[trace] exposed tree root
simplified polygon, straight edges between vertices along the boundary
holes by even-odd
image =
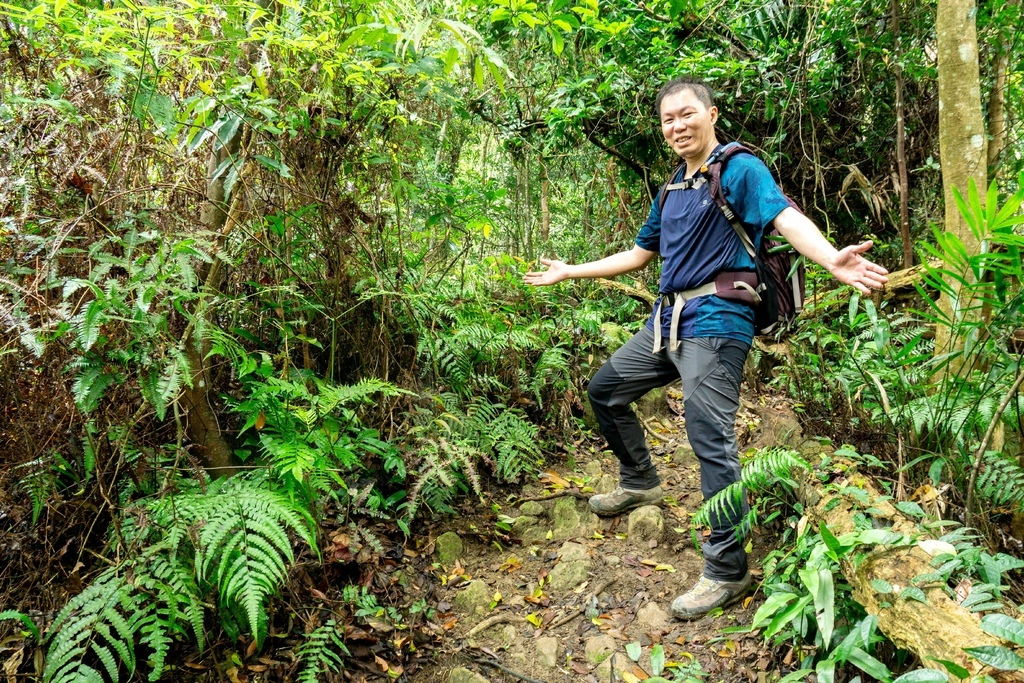
[[[506,623],[520,623],[525,621],[524,617],[508,612],[503,612],[490,617],[482,621],[475,626],[467,633],[467,637],[472,637],[493,626]]]
[[[543,495],[518,498],[518,502],[537,502],[555,499],[568,496],[571,496],[581,500],[589,500],[590,496],[575,489],[566,489]]]

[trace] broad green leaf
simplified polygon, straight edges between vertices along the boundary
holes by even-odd
[[[954,662],[949,661],[936,658],[928,658],[932,661],[934,661],[942,665],[950,673],[958,679],[966,679],[970,676],[970,672],[965,668]]]
[[[927,603],[927,599],[925,594],[922,589],[910,585],[909,587],[903,588],[900,593],[900,597],[905,600],[914,600],[923,603]]]
[[[890,679],[890,671],[883,663],[860,648],[853,648],[849,654],[848,661],[853,664],[866,673],[877,679],[884,681]]]
[[[652,649],[650,658],[652,674],[655,676],[660,676],[664,669],[665,661],[665,653],[663,645],[659,643],[654,645]]]
[[[970,648],[964,648],[965,651],[980,662],[984,664],[1000,670],[1011,671],[1024,669],[1024,660],[1015,653],[1007,648],[1000,646],[981,646]]]
[[[641,644],[635,641],[626,645],[625,647],[627,655],[635,662],[638,662],[640,658],[642,650]]]
[[[980,625],[983,630],[991,634],[1011,642],[1017,645],[1024,646],[1024,625],[1008,616],[1004,614],[990,614],[982,618]]]
[[[834,585],[831,571],[824,569],[813,570],[808,568],[799,571],[800,578],[811,594],[814,603],[816,620],[822,637],[822,641],[825,647],[829,646],[834,628],[835,609],[834,604]]]
[[[935,669],[921,668],[903,674],[893,681],[893,683],[948,683],[948,675]]]
[[[885,594],[889,594],[893,593],[893,588],[891,584],[881,579],[872,579],[869,583],[873,589],[879,593]]]
[[[792,601],[797,597],[795,593],[774,593],[759,607],[754,616],[752,621],[751,628],[756,629],[761,627],[770,621],[773,616],[781,609]]]

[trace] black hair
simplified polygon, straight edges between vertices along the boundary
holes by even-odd
[[[709,109],[714,106],[714,94],[712,89],[704,80],[688,76],[679,76],[664,84],[658,93],[655,104],[655,114],[660,117],[662,100],[667,97],[686,90],[692,92],[697,99]]]

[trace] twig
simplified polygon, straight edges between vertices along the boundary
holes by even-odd
[[[477,624],[467,633],[467,637],[471,637],[495,625],[505,623],[516,623],[525,621],[524,617],[508,612],[503,612],[490,617]]]
[[[587,601],[585,600],[583,605],[577,607],[570,613],[546,627],[546,630],[554,629],[568,623],[583,613]],[[618,579],[614,577],[605,580],[598,584],[594,589],[587,597],[594,596],[598,596]]]
[[[567,496],[571,496],[581,500],[589,500],[590,496],[575,489],[566,489],[552,493],[539,496],[535,496],[519,498],[517,502],[536,502],[549,500]]]
[[[974,491],[983,456],[1003,413],[1012,399],[1016,396],[1021,385],[1024,381],[1024,369],[1021,365],[1022,356],[1018,361],[1018,372],[1016,380],[993,415],[985,435],[976,452],[968,487],[965,508],[965,527],[971,527],[971,512],[974,502]]]
[[[496,668],[518,679],[527,683],[548,683],[548,682],[533,678],[512,670],[492,659],[483,657],[474,657],[473,661],[486,666]]]

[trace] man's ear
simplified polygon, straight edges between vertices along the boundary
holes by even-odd
[[[713,106],[709,109],[709,113],[712,124],[714,124],[717,122],[719,111],[717,106]]]

